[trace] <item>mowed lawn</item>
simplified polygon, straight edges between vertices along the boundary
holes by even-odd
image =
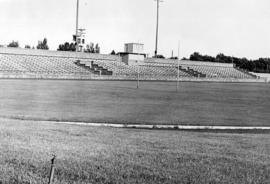
[[[112,128],[75,126],[50,123],[42,123],[34,121],[10,120],[0,119],[0,183],[7,184],[28,183],[34,184],[47,183],[50,169],[50,160],[53,154],[57,155],[55,166],[55,184],[82,183],[143,183],[156,184],[160,183],[177,184],[185,183],[204,184],[208,183],[215,184],[225,183],[246,184],[270,184],[270,134],[238,134],[194,132],[159,130],[116,129]]]
[[[0,80],[0,117],[4,117],[24,119],[41,120],[73,121],[92,122],[96,123],[103,122],[111,123],[162,124],[201,125],[225,125],[248,126],[270,126],[270,84],[246,83],[196,83],[188,82],[180,83],[180,90],[176,93],[176,83],[172,82],[140,82],[140,89],[136,89],[136,82],[126,81],[70,81],[36,80]]]

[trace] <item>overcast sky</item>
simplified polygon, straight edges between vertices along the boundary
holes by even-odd
[[[180,57],[187,57],[196,50],[203,54],[214,55],[221,53],[241,57],[255,58],[262,57],[270,57],[270,0],[164,0],[160,8],[160,26],[159,47],[158,52],[166,56],[170,56],[172,49],[177,55],[178,39],[180,42]],[[156,10],[155,0],[80,0],[80,16],[79,27],[87,29],[87,41],[101,44],[100,45],[102,53],[109,53],[113,49],[117,51],[123,51],[123,44],[129,42],[140,42],[145,44],[145,53],[154,54],[155,38]],[[37,41],[47,37],[50,49],[55,50],[59,44],[68,41],[72,41],[72,35],[75,31],[76,0],[0,0],[0,44],[7,44],[13,40],[18,41],[22,47],[26,44],[37,46]]]

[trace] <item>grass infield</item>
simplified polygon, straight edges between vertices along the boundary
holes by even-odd
[[[188,82],[180,83],[180,87],[179,92],[176,92],[176,83],[172,82],[140,82],[140,89],[136,89],[136,82],[132,81],[88,81],[30,80],[0,80],[0,84],[1,88],[0,93],[0,117],[20,119],[37,120],[69,121],[76,122],[140,124],[161,124],[184,125],[201,125],[224,126],[270,126],[270,91],[269,84],[249,83],[196,83]]]

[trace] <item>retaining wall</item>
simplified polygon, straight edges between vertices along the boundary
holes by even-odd
[[[22,73],[18,73],[0,72],[0,79],[46,79],[51,80],[49,79],[64,80],[111,80],[132,81],[137,81],[137,77],[135,76],[101,76],[94,74],[83,75],[81,74],[60,74],[28,73],[29,72]],[[257,82],[264,83],[266,82],[265,79],[242,79],[226,78],[228,79],[220,78],[195,78],[183,77],[179,79],[179,81],[184,82],[225,82],[246,83],[253,83]],[[138,80],[142,81],[177,81],[177,77],[160,77],[158,78],[149,76]]]

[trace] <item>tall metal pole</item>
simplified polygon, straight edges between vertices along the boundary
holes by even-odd
[[[179,68],[179,54],[180,50],[179,52],[180,47],[180,43],[178,40],[178,53],[177,66],[177,93],[179,89],[179,71],[180,73]]]
[[[75,35],[76,33],[76,52],[78,52],[78,47],[79,49],[78,44],[78,37],[77,39],[78,33],[78,28],[79,14],[79,0],[77,0],[76,16],[76,30]]]
[[[156,30],[156,36],[155,51],[155,58],[157,56],[158,48],[158,35],[159,21],[159,6],[160,0],[156,0],[157,2],[157,15]]]

